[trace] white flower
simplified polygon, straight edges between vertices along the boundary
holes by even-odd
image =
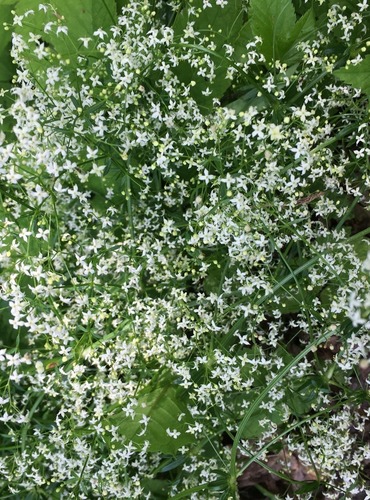
[[[177,439],[181,434],[178,430],[174,429],[174,430],[169,429],[171,428],[167,428],[166,431],[167,434],[171,437],[175,439]]]

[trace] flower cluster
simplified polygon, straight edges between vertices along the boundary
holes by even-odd
[[[14,30],[12,52],[17,69],[9,107],[0,109],[0,120],[10,120],[12,129],[1,135],[0,156],[1,204],[0,247],[0,296],[10,315],[11,330],[0,349],[2,434],[8,435],[0,460],[0,491],[14,496],[43,490],[52,498],[153,498],[152,491],[162,490],[170,498],[189,489],[188,498],[219,498],[219,491],[196,489],[202,484],[227,483],[232,442],[246,411],[268,383],[274,385],[242,435],[239,460],[242,468],[243,455],[264,457],[283,428],[287,446],[313,467],[330,495],[366,492],[361,471],[369,460],[369,447],[360,440],[369,423],[369,411],[359,396],[369,388],[364,369],[370,346],[368,323],[360,317],[360,306],[370,287],[362,262],[368,245],[351,219],[353,209],[367,214],[367,190],[370,182],[366,162],[369,149],[368,112],[361,92],[337,81],[331,73],[339,58],[329,45],[332,32],[347,48],[363,29],[368,7],[363,1],[359,13],[350,16],[342,6],[333,5],[315,38],[301,41],[302,61],[291,66],[277,60],[271,67],[260,50],[262,39],[256,35],[241,45],[222,44],[216,29],[207,36],[197,28],[197,17],[215,6],[227,9],[227,1],[202,3],[202,12],[191,6],[180,12],[179,2],[171,2],[176,21],[168,27],[148,1],[127,3],[112,29],[97,29],[91,37],[82,37],[78,53],[62,55],[45,43],[37,31]],[[52,18],[43,31],[68,45],[68,29],[47,4],[39,8]],[[15,27],[32,26],[32,10],[14,18]],[[246,85],[248,99],[233,99],[232,94]],[[294,363],[294,356],[310,345],[312,353]],[[362,384],[348,397],[359,369]],[[292,362],[292,367],[282,380],[278,374]],[[219,78],[228,83],[224,90],[217,89]],[[219,50],[223,64],[214,55]]]

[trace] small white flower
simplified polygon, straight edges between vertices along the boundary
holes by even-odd
[[[172,430],[168,428],[167,427],[166,432],[170,437],[171,437],[175,439],[176,439],[182,434],[179,431],[175,429],[176,430]]]
[[[209,173],[208,169],[204,169],[203,173],[199,175],[199,179],[203,181],[207,184],[214,179],[215,179],[215,176]]]
[[[68,34],[68,27],[66,26],[58,26],[56,32],[57,36],[61,33],[62,33],[66,35]]]
[[[89,43],[91,40],[91,38],[89,37],[81,37],[77,39],[82,42],[83,46],[86,48],[88,48]]]

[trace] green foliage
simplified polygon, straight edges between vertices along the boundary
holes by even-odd
[[[63,58],[72,60],[73,64],[77,64],[77,55],[83,53],[90,55],[96,51],[93,44],[93,51],[85,48],[81,39],[86,38],[93,39],[93,33],[99,28],[109,31],[110,26],[116,22],[116,7],[115,0],[82,0],[78,2],[71,0],[52,0],[46,13],[43,9],[35,8],[35,0],[23,0],[17,3],[15,10],[17,15],[21,15],[31,9],[36,10],[30,22],[24,22],[22,26],[16,26],[15,31],[28,39],[30,33],[38,35],[41,42],[45,42],[52,50],[52,54],[57,54]],[[33,71],[44,68],[49,64],[48,60],[39,61],[35,58],[32,62]],[[68,35],[58,34],[57,30],[65,25],[68,30]],[[50,29],[46,32],[43,27],[50,22]]]
[[[101,498],[238,498],[238,476],[250,465],[287,446],[317,471],[317,480],[299,485],[298,494],[311,493],[327,480],[328,497],[347,487],[347,469],[354,470],[365,456],[362,440],[368,429],[365,413],[369,340],[366,331],[366,307],[370,304],[368,218],[355,216],[360,199],[363,213],[368,202],[368,114],[356,93],[337,84],[339,79],[369,95],[370,56],[334,71],[347,58],[365,54],[368,14],[352,15],[366,4],[350,0],[308,3],[303,0],[201,1],[53,0],[39,10],[37,0],[0,0],[0,15],[10,27],[15,9],[14,27],[0,31],[0,83],[6,89],[14,75],[8,110],[0,110],[1,132],[12,122],[13,132],[0,135],[0,229],[1,295],[0,397],[6,411],[0,418],[5,445],[0,450],[7,479],[0,479],[0,494],[52,498],[63,496]],[[14,68],[10,55],[11,29],[26,42],[14,46]],[[338,462],[331,438],[339,441],[347,457]],[[363,487],[361,474],[353,474],[359,489]],[[280,478],[290,481],[287,463]]]
[[[329,392],[328,388],[325,388],[325,384],[323,382],[323,378],[318,376],[306,377],[303,381],[296,381],[287,391],[287,403],[293,414],[299,417],[303,417],[308,414],[312,406],[317,401],[320,391],[324,391]]]
[[[368,239],[357,239],[359,240],[353,242],[353,247],[356,254],[361,261],[365,261],[367,257],[370,250],[370,243]]]
[[[315,492],[313,491],[319,490],[320,486],[320,482],[318,481],[311,481],[303,483],[296,491],[297,496],[298,495],[302,495],[308,493]]]
[[[209,7],[203,8],[203,0],[196,0],[180,11],[176,17],[173,26],[175,36],[179,41],[179,46],[188,47],[208,57],[215,66],[215,73],[211,80],[207,77],[198,76],[196,68],[187,63],[180,63],[175,73],[183,83],[195,82],[192,91],[192,96],[204,110],[209,112],[212,108],[212,100],[221,98],[232,82],[227,78],[227,71],[230,63],[224,45],[229,44],[234,45],[236,39],[239,35],[243,21],[241,0],[231,0],[224,6],[214,3]],[[196,35],[184,37],[189,22]],[[204,42],[211,40],[215,47],[211,50],[203,46]],[[206,59],[204,59],[204,67],[208,66]],[[206,95],[209,89],[210,94]]]
[[[288,43],[288,47],[286,51],[282,56],[282,60],[289,65],[293,64],[301,60],[302,52],[297,46],[300,42],[305,41],[309,41],[314,37],[315,31],[315,20],[314,13],[313,9],[308,9],[302,17],[300,17],[293,27],[289,33]]]
[[[251,29],[254,36],[258,36],[262,38],[262,42],[261,51],[264,55],[269,63],[273,61],[280,60],[287,48],[288,44],[289,35],[295,24],[295,13],[291,0],[252,0],[250,6],[250,17]]]
[[[343,68],[334,71],[334,75],[342,80],[346,83],[354,87],[359,89],[368,96],[370,100],[370,55],[366,55],[362,61],[357,64],[350,64]]]
[[[300,58],[296,46],[300,41],[308,39],[313,33],[315,26],[315,22],[312,9],[309,9],[296,23],[296,17],[293,5],[291,0],[251,0],[250,7],[250,28],[254,36],[262,37],[261,52],[265,57],[268,64],[275,63],[275,61],[285,62],[291,64]]]
[[[275,407],[273,411],[266,412],[266,410],[262,408],[256,409],[253,413],[249,423],[244,429],[242,435],[243,439],[256,439],[260,438],[263,433],[271,429],[271,424],[275,424],[277,426],[281,425],[284,421],[283,417],[284,413],[283,406],[283,402],[279,402]],[[243,398],[245,404],[248,400],[251,404],[255,400],[258,394],[258,391],[252,391],[248,396]]]
[[[115,411],[109,421],[110,424],[118,426],[118,432],[122,438],[122,444],[127,444],[128,440],[138,445],[143,445],[145,441],[149,441],[149,450],[152,452],[160,452],[175,455],[182,446],[192,444],[196,441],[194,437],[188,430],[188,426],[193,422],[186,405],[187,398],[183,390],[174,386],[173,381],[168,378],[162,381],[163,385],[146,388],[137,395],[137,405],[135,409],[134,417],[127,416],[123,413]],[[178,433],[177,437],[170,437],[167,431]],[[149,420],[145,424],[145,418]],[[144,428],[146,432],[142,432]]]

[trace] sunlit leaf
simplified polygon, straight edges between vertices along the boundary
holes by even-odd
[[[175,454],[181,446],[187,445],[195,441],[194,435],[187,432],[188,424],[193,421],[186,406],[186,399],[180,388],[176,388],[172,384],[149,391],[141,393],[138,397],[138,403],[135,409],[135,417],[127,416],[122,412],[116,414],[109,418],[109,422],[114,425],[119,427],[119,434],[123,437],[123,442],[132,441],[137,444],[142,444],[146,441],[150,441],[149,451],[160,451],[164,453]],[[169,435],[168,431],[180,434],[176,438]],[[148,418],[148,424],[143,423],[145,418]]]
[[[338,70],[334,71],[334,75],[345,82],[347,84],[359,89],[368,96],[370,96],[370,55],[367,55],[360,63],[356,65],[352,64]]]
[[[43,9],[36,8],[34,0],[22,0],[16,7],[16,14],[20,15],[29,10],[33,10],[35,13],[27,17],[27,22],[24,22],[22,26],[16,26],[15,30],[24,36],[27,41],[30,32],[40,36],[42,41],[49,45],[59,54],[73,60],[79,52],[87,52],[82,43],[82,38],[94,38],[93,33],[100,28],[108,32],[111,25],[116,22],[116,5],[114,0],[81,0],[77,2],[73,0],[51,0],[49,9],[45,13]],[[56,34],[57,29],[62,26],[66,26],[68,30],[67,36],[62,33]],[[50,23],[50,29],[46,31],[44,30],[46,23]]]
[[[261,51],[269,62],[281,59],[289,44],[289,37],[295,25],[296,19],[293,5],[291,0],[251,0],[250,7],[250,21],[253,34],[262,38]]]

